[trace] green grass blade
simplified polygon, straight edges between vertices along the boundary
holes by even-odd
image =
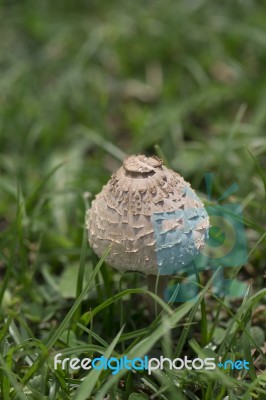
[[[89,281],[86,286],[69,311],[57,329],[46,342],[46,346],[47,350],[51,349],[62,334],[67,328],[76,311],[83,300],[87,294],[93,287],[95,278],[101,267],[107,255],[111,248],[108,248],[104,253],[93,271],[92,275]],[[39,357],[39,358],[32,367],[23,378],[23,383],[25,384],[38,369],[43,361],[43,357]],[[43,356],[46,358],[47,354]]]
[[[95,370],[95,369],[90,372],[89,373],[80,386],[77,393],[74,397],[74,400],[86,400],[92,394],[94,389],[97,384],[98,379],[102,372],[102,370]],[[103,356],[108,359],[111,355],[122,333],[122,329],[121,329],[116,336],[110,345],[106,350]]]
[[[189,311],[192,308],[193,304],[192,302],[187,302],[179,307],[173,314],[162,319],[161,324],[146,338],[142,340],[133,347],[127,354],[128,360],[136,357],[141,357],[145,356],[148,352],[154,345],[162,336],[176,325]],[[95,400],[102,400],[112,386],[125,374],[125,370],[121,370],[117,374],[110,377],[108,381],[104,384],[98,394],[96,395]]]

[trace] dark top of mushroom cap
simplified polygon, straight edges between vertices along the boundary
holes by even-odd
[[[162,164],[162,161],[158,158],[154,156],[155,157],[147,157],[143,155],[137,155],[139,156],[131,155],[133,156],[129,156],[124,160],[123,167],[125,173],[128,177],[137,178],[144,178],[148,176],[146,175],[151,175],[155,174],[156,170],[156,168],[160,168]]]
[[[184,186],[190,187],[180,175],[165,167],[160,159],[156,157],[146,157],[142,155],[134,156],[127,157],[124,161],[123,166],[117,170],[108,183],[103,189],[105,200],[108,206],[113,209],[122,216],[128,211],[133,215],[137,215],[141,214],[149,216],[155,212],[168,211],[177,209],[183,204]]]
[[[113,245],[106,261],[115,268],[123,270],[136,270],[151,274],[157,274],[159,269],[163,265],[160,253],[167,261],[167,254],[171,254],[171,268],[164,271],[174,271],[174,263],[184,261],[186,252],[190,253],[201,248],[206,240],[206,234],[209,224],[208,218],[202,203],[190,186],[180,175],[164,166],[162,161],[156,157],[147,157],[143,155],[132,155],[125,159],[123,165],[112,176],[110,180],[96,197],[92,204],[87,222],[90,243],[97,255],[101,256],[108,245]],[[180,221],[175,221],[178,211],[186,212],[189,218],[184,228],[186,232],[180,238],[173,241],[173,237],[179,233]],[[189,221],[198,217],[197,227],[192,228]],[[158,228],[156,231],[156,220],[161,224],[163,231],[158,235]],[[189,243],[192,234],[192,239]]]

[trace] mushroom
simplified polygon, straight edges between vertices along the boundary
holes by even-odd
[[[203,204],[189,184],[177,173],[165,167],[162,161],[157,156],[149,157],[142,155],[132,155],[126,157],[121,167],[117,170],[92,203],[91,209],[88,210],[87,221],[88,236],[90,245],[99,258],[111,244],[111,249],[106,258],[106,262],[111,266],[120,271],[140,271],[148,275],[148,289],[154,291],[156,276],[160,275],[158,294],[162,297],[166,282],[163,276],[168,276],[184,270],[200,251],[208,237],[209,219]]]

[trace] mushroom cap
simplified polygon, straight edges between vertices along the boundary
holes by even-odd
[[[116,269],[123,271],[139,271],[149,274],[169,275],[182,271],[200,251],[208,237],[209,219],[203,204],[187,182],[177,173],[165,167],[160,159],[155,156],[149,157],[142,155],[133,155],[125,158],[122,166],[118,169],[96,197],[87,213],[87,225],[89,242],[95,253],[100,257],[111,244],[111,249],[106,258],[106,262]]]

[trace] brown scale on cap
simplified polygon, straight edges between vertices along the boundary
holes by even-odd
[[[156,157],[147,157],[143,155],[131,155],[124,160],[123,166],[117,170],[92,203],[92,207],[88,212],[87,223],[89,242],[96,254],[100,257],[111,244],[111,249],[105,261],[115,268],[122,271],[139,271],[149,274],[158,275],[158,270],[155,243],[154,227],[152,217],[154,213],[168,212],[180,209],[204,207],[202,203],[198,198],[192,197],[186,194],[185,187],[190,188],[190,184],[185,181],[179,174],[165,167],[160,159]],[[204,220],[202,225],[197,227],[195,234],[196,245],[200,249],[204,244],[203,231],[209,228],[209,220]],[[167,231],[178,227],[180,221],[164,220],[163,229]]]

